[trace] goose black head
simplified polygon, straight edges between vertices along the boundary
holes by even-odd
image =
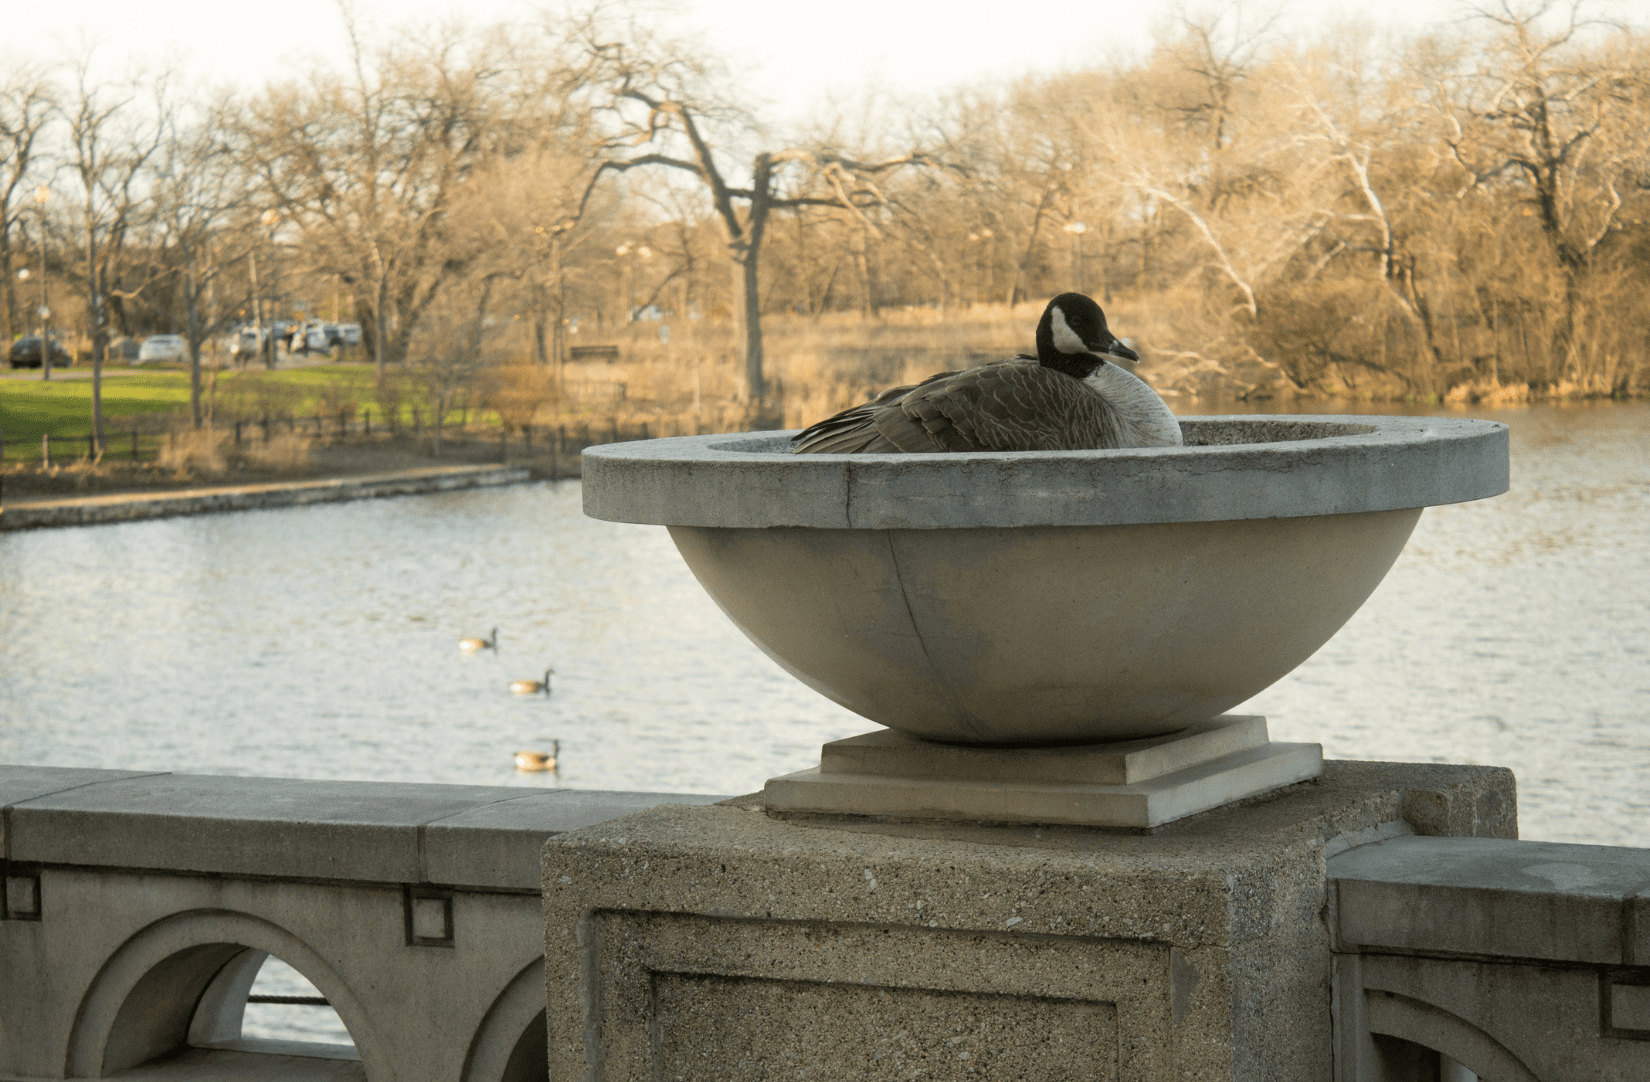
[[[1104,363],[1104,356],[1116,356],[1132,361],[1138,361],[1138,354],[1123,344],[1109,331],[1103,311],[1090,297],[1077,293],[1062,293],[1051,300],[1037,327],[1036,338],[1039,361],[1046,367],[1054,368],[1083,379]]]

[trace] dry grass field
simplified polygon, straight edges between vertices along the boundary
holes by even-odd
[[[816,317],[779,315],[764,317],[765,368],[786,428],[800,427],[864,400],[884,388],[1034,350],[1034,330],[1045,300],[1014,306],[981,306],[961,311],[918,308],[886,311],[872,320],[853,313],[829,313]],[[650,424],[659,434],[720,431],[743,427],[747,410],[740,394],[742,370],[730,324],[719,321],[649,321],[571,339],[571,345],[617,345],[618,360],[567,363],[560,397],[547,386],[534,419],[541,424],[612,418],[622,425]],[[1107,309],[1112,330],[1143,352],[1137,372],[1174,403],[1248,385],[1230,380],[1229,366],[1151,345],[1172,337],[1147,304],[1120,302]]]

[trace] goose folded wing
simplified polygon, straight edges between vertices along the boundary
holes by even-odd
[[[1064,450],[1092,446],[1103,423],[1099,415],[1104,408],[1100,399],[1076,379],[1049,370],[1032,361],[991,364],[963,371],[944,381],[919,387],[904,397],[899,406],[904,418],[944,449],[954,451]],[[879,415],[877,428],[893,439],[883,425]]]
[[[917,384],[898,386],[884,391],[871,400],[820,421],[791,437],[799,452],[863,451],[871,449],[863,445],[867,439],[874,439],[878,415],[893,409],[897,414],[897,405],[902,396],[959,373],[943,372],[929,377]],[[936,451],[941,449],[925,436],[917,436],[917,445],[908,447],[896,440],[893,446],[902,451]],[[878,450],[890,450],[894,448],[877,447]]]

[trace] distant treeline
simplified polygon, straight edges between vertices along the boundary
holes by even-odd
[[[8,63],[0,80],[0,315],[8,338],[34,327],[43,279],[56,324],[83,336],[99,354],[112,335],[182,331],[198,350],[238,323],[309,317],[359,321],[378,369],[400,365],[433,402],[471,393],[501,364],[561,370],[570,346],[666,337],[664,362],[726,370],[729,396],[773,417],[784,352],[764,355],[762,317],[783,313],[791,342],[799,321],[852,312],[873,323],[890,309],[975,310],[977,323],[1001,324],[1016,304],[1074,287],[1096,295],[1143,350],[1152,380],[1194,394],[1344,393],[1441,399],[1643,394],[1650,369],[1650,49],[1642,32],[1590,20],[1587,6],[1488,7],[1444,33],[1394,40],[1354,24],[1295,42],[1233,5],[1182,16],[1138,62],[954,91],[919,103],[867,99],[783,139],[762,128],[704,43],[659,40],[603,8],[584,16],[367,41],[351,26],[355,64],[220,98],[178,99],[161,76],[115,86],[90,80],[84,63],[51,69]],[[542,381],[545,401],[569,404],[560,378]]]

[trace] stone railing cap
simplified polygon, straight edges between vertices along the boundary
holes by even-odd
[[[1350,850],[1327,860],[1327,873],[1337,897],[1337,932],[1343,944],[1398,953],[1451,953],[1609,965],[1650,965],[1650,849],[1486,838],[1402,837]]]
[[[163,870],[180,872],[357,881],[419,883],[535,891],[539,880],[538,848],[550,836],[667,803],[711,804],[728,797],[490,786],[240,777],[0,765],[0,807],[5,808],[2,856],[17,863]]]

